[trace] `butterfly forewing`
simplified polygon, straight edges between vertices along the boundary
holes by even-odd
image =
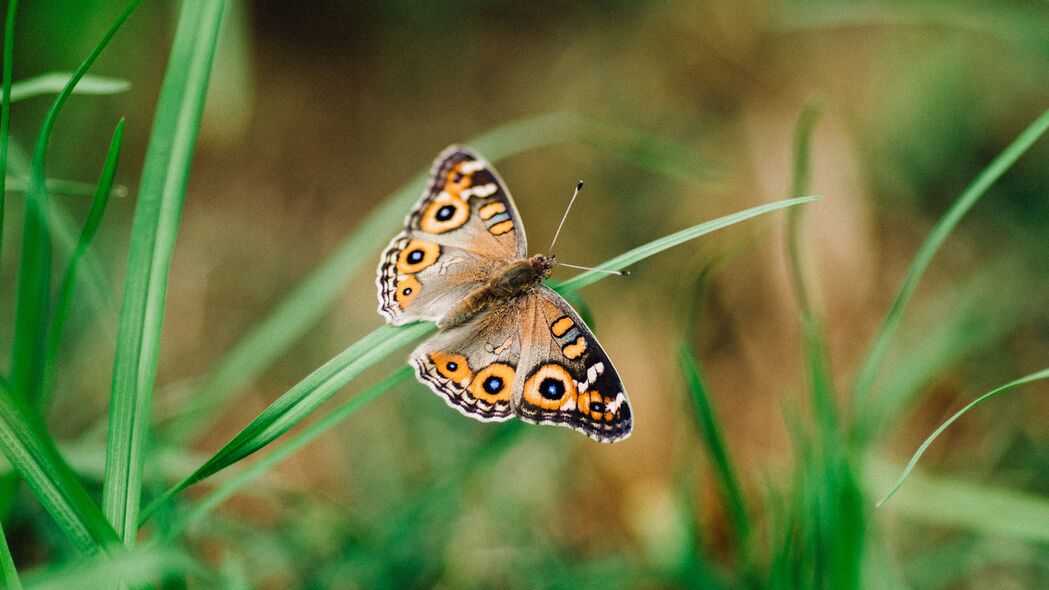
[[[539,424],[552,424],[573,428],[601,442],[614,442],[630,436],[633,424],[632,410],[618,374],[593,334],[567,302],[559,295],[541,284],[525,297],[528,310],[524,314],[523,346],[514,393],[514,411],[523,420]]]
[[[380,312],[392,323],[399,324],[422,319],[437,320],[470,290],[479,286],[501,265],[524,256],[526,249],[525,233],[513,201],[496,171],[481,157],[467,148],[452,146],[444,151],[434,163],[427,189],[406,220],[406,229],[392,240],[380,259],[377,282]]]

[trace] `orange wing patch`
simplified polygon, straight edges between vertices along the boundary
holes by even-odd
[[[466,357],[458,354],[438,352],[434,352],[429,355],[431,361],[442,376],[456,383],[461,384],[469,382],[473,374],[469,367]]]
[[[604,396],[599,391],[591,390],[579,394],[577,400],[579,412],[585,416],[596,421],[603,422],[611,422],[619,412],[614,413],[609,410],[609,406],[615,399]]]
[[[506,205],[497,201],[486,204],[479,209],[479,215],[482,220],[488,220],[498,214],[506,212]]]
[[[510,401],[515,374],[515,370],[512,366],[501,363],[494,363],[478,371],[469,386],[468,391],[477,399],[483,401],[493,406],[500,402],[506,402]]]
[[[396,267],[398,272],[404,274],[415,274],[435,263],[440,255],[441,249],[439,245],[434,243],[421,240],[414,239],[409,241],[403,250],[399,253]]]
[[[574,326],[574,322],[569,316],[562,316],[551,324],[550,328],[553,335],[557,337],[561,337],[570,329]]]
[[[524,383],[523,398],[531,405],[542,410],[559,410],[570,402],[574,402],[578,391],[570,373],[562,366],[555,364],[542,365]]]
[[[587,350],[587,342],[584,336],[579,336],[574,343],[566,345],[562,349],[563,354],[570,360],[575,360]]]
[[[402,310],[406,309],[410,306],[412,301],[418,293],[422,286],[421,284],[414,276],[408,275],[398,280],[395,287],[395,299]]]
[[[514,226],[513,222],[509,220],[503,221],[494,225],[489,228],[490,233],[494,235],[502,235],[512,230]]]

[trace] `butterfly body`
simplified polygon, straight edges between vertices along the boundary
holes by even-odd
[[[632,411],[617,372],[592,333],[566,301],[543,283],[557,263],[555,257],[540,254],[528,257],[524,229],[512,198],[493,168],[473,150],[453,145],[436,158],[427,190],[406,220],[406,229],[392,240],[380,259],[377,281],[380,314],[395,326],[417,320],[435,321],[441,332],[421,344],[410,356],[418,377],[451,406],[467,416],[484,421],[501,421],[516,417],[532,423],[561,425],[578,430],[603,443],[626,439],[633,427]]]

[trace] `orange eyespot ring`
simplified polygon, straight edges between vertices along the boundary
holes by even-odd
[[[577,389],[570,373],[562,366],[555,364],[542,365],[527,379],[524,385],[523,398],[532,405],[543,410],[557,410],[564,406],[568,401],[576,399]]]
[[[395,299],[402,310],[408,308],[421,289],[422,285],[415,277],[409,275],[398,280],[395,286]]]
[[[434,264],[440,255],[440,245],[433,243],[414,239],[409,241],[403,250],[399,253],[397,263],[397,272],[404,274],[414,274]]]
[[[464,225],[469,218],[470,214],[468,205],[456,196],[448,196],[437,199],[427,207],[420,221],[420,228],[427,233],[440,234],[459,228]]]
[[[577,400],[578,409],[580,413],[596,421],[600,421],[611,422],[615,415],[608,408],[609,404],[613,401],[613,398],[607,397],[595,390],[579,393]]]
[[[457,354],[440,352],[433,352],[428,355],[430,360],[434,365],[440,375],[458,384],[471,380],[472,374],[468,362],[465,356]]]
[[[510,400],[515,376],[515,370],[512,366],[501,363],[493,363],[477,372],[468,389],[474,397],[489,404],[494,405],[499,402],[506,402]]]
[[[472,185],[472,173],[466,173],[462,172],[463,162],[459,162],[449,172],[443,189],[451,195],[458,197],[459,193]]]

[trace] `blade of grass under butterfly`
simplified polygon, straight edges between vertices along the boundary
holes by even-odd
[[[20,397],[12,395],[6,383],[0,383],[0,448],[12,465],[26,481],[42,505],[52,517],[60,529],[81,553],[92,554],[118,541],[116,534],[77,477],[64,461],[48,436],[39,418]]]
[[[14,563],[2,524],[0,524],[0,587],[10,590],[22,590],[22,584]]]
[[[158,506],[187,487],[220,471],[261,449],[303,420],[318,407],[337,393],[359,374],[399,348],[436,329],[432,323],[419,323],[403,328],[382,325],[313,372],[272,403],[228,443],[200,467],[151,504],[143,514],[143,521],[147,520]]]
[[[121,147],[125,121],[121,119],[115,129],[92,203],[77,245],[71,258],[62,284],[53,319],[48,333],[45,364],[44,385],[41,396],[40,407],[46,407],[54,381],[54,373],[62,334],[73,300],[76,283],[76,277],[80,262],[97,232],[108,202],[116,172]]]
[[[127,545],[134,544],[140,502],[141,482],[163,319],[169,267],[176,238],[220,24],[225,4],[224,0],[182,3],[170,55],[155,113],[155,117],[147,150],[132,224],[123,302],[119,322],[110,407],[103,503],[104,511]]]
[[[436,327],[430,323],[418,323],[402,328],[383,326],[371,332],[301,381],[276,400],[218,452],[199,468],[174,486],[152,504],[143,521],[147,519],[155,507],[187,487],[227,467],[264,447],[297,424],[363,371],[402,346],[434,331]],[[815,200],[819,197],[804,197],[759,206],[694,226],[635,249],[602,264],[596,268],[617,270],[691,239],[764,213]],[[592,271],[567,281],[570,286],[561,289],[576,289],[608,277],[608,274]]]
[[[413,374],[413,367],[405,365],[368,389],[350,399],[329,413],[298,432],[278,448],[258,460],[242,471],[231,477],[201,499],[195,502],[190,510],[163,531],[164,538],[172,538],[176,536],[194,521],[206,515],[239,491],[319,437],[354,414],[369,403],[397,385],[409,379]]]
[[[820,196],[805,196],[765,204],[753,207],[684,229],[633,249],[576,276],[557,284],[554,288],[560,291],[578,290],[609,276],[601,270],[622,270],[639,261],[675,246],[706,234],[757,216],[777,210],[819,200]]]
[[[940,248],[962,219],[987,191],[1049,128],[1049,109],[1037,118],[984,169],[938,221],[918,250],[901,285],[872,341],[860,368],[852,393],[853,415],[861,414],[894,334],[901,320],[903,312],[925,271]]]
[[[264,319],[255,326],[209,373],[189,397],[190,401],[171,430],[171,436],[180,440],[188,440],[209,426],[208,414],[214,407],[220,407],[256,378],[326,313],[343,291],[347,280],[366,268],[372,268],[373,258],[362,254],[375,251],[390,238],[390,228],[399,226],[410,208],[425,188],[426,174],[425,170],[389,196],[363,220],[347,239]],[[628,130],[568,113],[552,113],[527,118],[504,125],[468,140],[469,144],[493,162],[535,148],[574,139],[616,155],[635,157],[630,161],[658,173],[665,173],[665,163],[656,163],[654,156],[636,157],[656,150],[663,158],[671,154],[678,169],[675,178],[685,177],[692,168],[707,169],[688,150],[632,130]]]
[[[18,280],[14,339],[12,354],[11,383],[15,393],[29,400],[38,400],[43,383],[44,364],[49,311],[51,272],[51,239],[47,216],[48,208],[48,196],[45,183],[45,163],[48,144],[59,114],[75,87],[136,7],[141,0],[134,0],[115,21],[81,64],[55,99],[42,124],[34,149],[30,171],[30,180],[25,199],[25,215],[21,257]]]
[[[938,436],[964,414],[977,405],[1001,393],[1016,387],[1035,381],[1049,378],[1049,367],[1015,380],[991,391],[981,396],[968,404],[953,415],[943,423],[921,444],[888,492],[876,505],[880,507],[893,496],[902,485],[921,457]]]
[[[66,86],[74,74],[67,72],[50,72],[16,82],[11,85],[11,103],[42,95],[60,93]],[[85,95],[109,95],[121,93],[129,89],[131,85],[129,81],[115,78],[91,75],[85,75],[80,80],[75,89],[74,94]]]
[[[5,22],[2,61],[2,91],[0,91],[0,254],[2,252],[7,171],[7,165],[9,137],[13,57],[14,26],[17,9],[17,0],[8,0]]]
[[[695,357],[695,353],[687,343],[682,343],[679,349],[679,361],[693,405],[698,429],[706,451],[711,461],[724,500],[729,512],[740,553],[741,564],[748,575],[753,575],[751,560],[754,555],[752,528],[749,512],[738,481],[737,471],[728,453],[718,418],[713,409],[705,381]]]

